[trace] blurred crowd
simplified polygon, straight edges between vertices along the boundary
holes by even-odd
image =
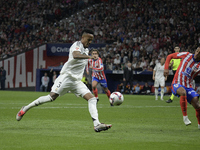
[[[68,42],[63,38],[67,38],[69,34],[70,35],[72,31],[69,24],[65,25],[60,21],[64,18],[69,17],[73,14],[96,3],[101,2],[100,0],[40,0],[9,0],[3,1],[1,0],[0,3],[0,59],[8,58],[9,57],[25,51],[42,44],[46,42],[55,42],[53,43],[62,42]]]
[[[64,1],[60,0],[53,0],[49,1],[45,0],[30,0],[24,1],[16,0],[0,1],[0,19],[0,36],[1,40],[0,51],[1,58],[5,58],[20,52],[36,46],[46,42],[59,43],[71,43],[81,38],[80,35],[81,31],[85,28],[91,28],[94,30],[95,38],[93,43],[107,43],[106,47],[100,48],[99,49],[104,65],[109,70],[121,70],[127,62],[131,62],[134,70],[152,70],[161,57],[165,57],[170,53],[172,53],[175,46],[179,46],[182,51],[194,52],[194,51],[200,43],[200,2],[197,0],[165,0],[161,1],[155,0],[142,0],[144,1],[134,0],[130,1],[126,0],[101,0],[97,1],[81,0],[68,0]]]

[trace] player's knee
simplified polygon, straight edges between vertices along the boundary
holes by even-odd
[[[200,109],[200,105],[199,104],[195,104],[194,106],[193,104],[194,109]]]
[[[90,99],[95,97],[90,93],[88,93],[84,95],[83,98],[88,101]]]
[[[181,96],[186,96],[187,94],[186,95],[186,90],[182,87],[181,87],[177,89],[177,94]]]
[[[183,90],[179,92],[179,95],[182,96],[186,96],[186,92],[187,91]]]
[[[51,101],[54,101],[59,95],[55,93],[52,93],[52,91],[49,95],[51,99]]]
[[[200,109],[200,104],[198,100],[198,99],[197,97],[196,105],[195,109]]]
[[[107,87],[106,89],[105,87],[104,90],[107,94],[108,90]]]

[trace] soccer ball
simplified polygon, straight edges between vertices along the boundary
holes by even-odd
[[[123,95],[119,92],[113,92],[110,96],[109,100],[112,105],[117,106],[121,105],[123,103],[124,99]]]

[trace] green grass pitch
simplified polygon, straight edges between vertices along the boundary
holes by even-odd
[[[113,125],[111,129],[98,133],[94,132],[92,120],[89,115],[87,102],[81,98],[77,98],[75,95],[70,93],[58,98],[55,102],[47,103],[34,108],[27,112],[21,121],[16,121],[15,117],[20,108],[42,95],[46,95],[49,93],[37,92],[0,91],[0,150],[74,150],[158,150],[194,150],[199,149],[200,143],[200,131],[197,126],[197,121],[194,109],[188,104],[188,114],[189,118],[193,123],[189,126],[185,126],[182,120],[182,115],[179,103],[179,99],[176,97],[173,103],[168,104],[164,101],[155,101],[154,96],[124,95],[124,103],[120,106],[110,107],[106,94],[99,94],[100,101],[98,105],[99,118],[102,123],[110,123]],[[167,100],[169,97],[165,95],[164,99]]]

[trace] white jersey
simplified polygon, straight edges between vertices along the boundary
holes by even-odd
[[[157,63],[155,67],[154,66],[155,76],[155,80],[161,80],[159,79],[164,80],[165,79],[164,74],[164,63],[162,66],[161,63]]]
[[[70,47],[69,52],[69,58],[67,62],[65,63],[60,72],[60,74],[66,74],[74,80],[80,80],[82,79],[85,67],[87,65],[88,61],[88,59],[74,59],[72,54],[74,51],[78,51],[82,54],[88,55],[89,51],[88,48],[84,48],[82,43],[80,42],[82,41],[77,41]]]

